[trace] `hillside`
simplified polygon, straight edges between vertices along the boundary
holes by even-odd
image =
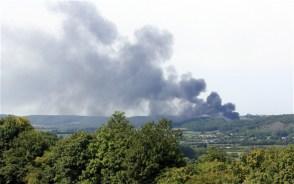
[[[109,117],[105,116],[88,116],[68,115],[27,115],[29,116],[25,116],[32,124],[35,128],[46,131],[55,132],[75,132],[81,130],[89,131],[90,132],[94,131],[105,123]],[[153,121],[157,121],[163,117],[157,116],[134,116],[132,117],[128,117],[128,120],[132,122],[132,124],[136,127],[140,127],[147,122]],[[180,120],[180,118],[178,117],[173,116],[169,116],[166,118],[175,121]],[[3,114],[0,117],[2,117],[7,116]]]
[[[294,114],[289,114],[287,115],[269,115],[265,116],[251,115],[241,116],[239,120],[231,120],[220,117],[195,117],[197,118],[183,120],[183,118],[174,116],[168,116],[167,119],[173,120],[173,128],[180,128],[184,130],[185,140],[194,144],[198,143],[237,144],[243,144],[247,145],[258,144],[281,144],[294,143]],[[31,115],[27,117],[35,128],[45,131],[53,132],[60,135],[67,135],[80,130],[84,130],[90,132],[94,131],[107,121],[108,117],[104,116],[77,116],[69,115],[65,116],[57,115]],[[134,116],[127,119],[136,127],[142,127],[146,122],[157,121],[163,117],[158,116]]]
[[[185,128],[196,131],[213,131],[217,130],[227,132],[239,132],[247,130],[255,130],[275,132],[280,131],[293,131],[294,125],[294,114],[290,114],[286,115],[263,115],[265,116],[251,115],[241,116],[240,120],[230,120],[223,118],[219,117],[213,118],[215,117],[202,117],[186,120],[179,122],[175,122],[174,126],[179,127]]]
[[[294,114],[287,114],[285,115],[251,115],[241,116],[239,120],[231,120],[221,117],[198,117],[191,119],[186,119],[182,117],[172,116],[168,116],[164,118],[174,121],[173,122],[173,127],[178,128],[183,128],[194,131],[217,131],[234,133],[239,132],[255,131],[261,133],[266,133],[268,132],[280,134],[286,133],[290,133],[294,131]],[[33,126],[40,129],[50,130],[65,131],[88,130],[90,131],[99,127],[108,120],[108,116],[87,116],[65,115],[30,115],[26,116],[32,123]],[[145,123],[149,121],[156,121],[162,118],[161,116],[133,116],[128,118],[132,123],[136,127],[140,127]],[[0,115],[1,117],[6,115]]]
[[[256,116],[251,115],[243,116],[238,120],[230,120],[222,118],[203,117],[187,120],[180,122],[174,124],[174,126],[179,128],[184,129],[185,141],[192,145],[205,143],[214,144],[230,144],[253,145],[276,145],[294,143],[294,117],[293,113],[288,115],[280,115]]]

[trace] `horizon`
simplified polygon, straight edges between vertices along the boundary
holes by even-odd
[[[68,116],[85,117],[105,117],[107,118],[113,115],[87,115],[69,114],[22,114],[24,115],[18,114],[6,114],[0,113],[0,116],[6,115],[5,116],[9,115],[16,116],[21,116],[25,117],[30,116]],[[294,113],[284,114],[250,114],[246,113],[248,114],[240,114],[240,117],[251,116],[277,116],[290,115],[294,115]],[[161,117],[165,118],[165,116],[174,117],[180,117],[182,116],[172,115],[132,115],[130,116],[126,115],[127,118],[138,117]],[[191,119],[195,118],[206,117],[210,118],[219,117],[225,118],[226,117],[219,116],[201,115],[198,116],[190,117],[187,119],[193,118]],[[112,113],[117,112],[121,112],[119,111],[115,111]]]

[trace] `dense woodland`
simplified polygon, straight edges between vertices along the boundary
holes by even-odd
[[[163,119],[156,122],[145,123],[142,127],[136,129],[122,113],[117,112],[113,114],[105,124],[93,133],[79,132],[65,138],[59,138],[54,134],[34,129],[28,120],[22,117],[10,116],[5,117],[0,120],[0,184],[13,184],[26,183],[33,184],[60,183],[65,184],[78,183],[82,184],[109,183],[153,183],[168,184],[193,183],[197,184],[234,183],[263,183],[267,184],[280,183],[294,183],[294,146],[289,145],[282,148],[256,149],[244,153],[237,158],[231,156],[219,149],[211,147],[206,149],[205,153],[194,158],[188,158],[186,152],[180,144],[182,133],[178,130],[172,129],[170,121]]]

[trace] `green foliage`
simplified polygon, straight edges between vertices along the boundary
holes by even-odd
[[[233,175],[233,171],[231,166],[230,161],[227,156],[222,150],[214,148],[209,148],[206,154],[202,155],[193,165],[189,164],[184,167],[166,171],[159,176],[158,183],[163,184],[171,183],[178,184],[182,183],[201,184],[209,184],[236,183],[239,179]]]
[[[197,152],[192,148],[190,147],[192,146],[184,145],[180,145],[180,149],[181,151],[184,155],[186,159],[192,159],[190,160],[197,158],[199,156]]]
[[[237,177],[233,175],[231,165],[226,162],[215,160],[213,161],[206,161],[197,163],[196,166],[197,174],[192,177],[191,178],[191,179],[187,181],[187,183],[200,184],[215,184],[232,183],[236,183],[237,180],[238,182],[238,178]]]
[[[206,154],[205,154],[198,159],[203,162],[208,161],[206,162],[215,161],[226,162],[228,159],[226,153],[222,150],[214,147],[210,147],[209,149],[208,147]]]
[[[156,123],[148,123],[141,129],[136,132],[132,146],[128,153],[127,159],[130,166],[128,169],[129,176],[133,176],[139,183],[151,183],[161,170],[167,167],[173,167],[178,166],[183,164],[183,156],[178,145],[177,141],[179,136],[180,136],[179,132],[171,130],[171,122],[163,119]]]
[[[177,166],[183,162],[182,156],[180,152],[177,140],[178,133],[172,130],[170,122],[165,120],[162,120],[157,123],[148,123],[140,129],[135,129],[128,121],[123,113],[115,113],[110,119],[107,124],[97,131],[95,140],[89,147],[92,157],[92,158],[86,170],[83,174],[85,181],[89,183],[151,183],[161,170],[167,167]]]
[[[187,166],[183,167],[179,167],[169,168],[165,170],[163,170],[162,174],[157,177],[156,179],[156,183],[161,184],[178,184],[185,183],[191,180],[192,177],[197,173],[196,171],[196,167],[192,164],[188,164]]]
[[[24,131],[33,129],[32,128],[32,127],[28,121],[27,119],[21,117],[11,116],[6,116],[8,117],[2,118],[0,120],[0,154],[2,154],[2,152],[9,149],[11,145],[12,140],[16,137],[18,136],[18,134]]]
[[[135,132],[135,129],[130,125],[128,121],[125,117],[123,113],[116,112],[102,128],[98,129],[94,142],[89,145],[89,150],[91,155],[91,159],[86,169],[83,173],[83,177],[84,182],[93,183],[116,183],[120,181],[128,180],[126,172],[128,166],[126,162],[127,151],[131,146],[132,139]]]
[[[255,183],[275,184],[294,183],[294,146],[288,146],[284,148],[258,149],[252,150],[237,158],[232,158],[220,149],[208,147],[204,154],[192,162],[188,163],[184,161],[183,147],[178,144],[182,133],[172,129],[170,121],[164,119],[157,122],[146,123],[142,128],[137,129],[132,126],[123,113],[115,112],[105,125],[92,134],[81,132],[76,133],[66,138],[58,140],[56,136],[51,134],[34,130],[27,120],[13,116],[9,116],[0,120],[1,151],[0,170],[0,184],[51,184],[55,183],[62,184],[129,183],[139,184],[143,183],[176,184],[186,183],[192,184]]]
[[[263,183],[267,184],[278,183],[294,183],[294,146],[289,146],[284,149],[273,148],[268,150],[260,150],[260,149],[252,151],[242,157],[240,165],[243,165],[243,170],[247,175],[245,179],[245,183]],[[245,167],[245,172],[244,170]]]
[[[231,160],[223,153],[217,151],[217,149],[212,149],[208,151],[206,155],[203,156],[193,164],[194,166],[189,165],[184,167],[167,170],[158,177],[157,182],[161,184],[170,183],[217,184],[228,183],[240,183],[251,184],[256,183],[273,184],[294,183],[294,146],[289,146],[285,148],[258,149],[253,150],[243,155],[240,160]]]
[[[78,132],[67,138],[61,140],[41,157],[37,158],[35,161],[35,166],[31,168],[26,178],[27,183],[38,183],[38,180],[35,178],[39,178],[40,183],[76,183],[79,181],[79,177],[89,161],[89,155],[88,146],[93,139],[93,137],[83,132]]]
[[[99,129],[92,135],[82,132],[77,133],[69,137],[59,141],[53,146],[42,156],[36,158],[33,165],[29,169],[25,179],[26,183],[34,184],[57,183],[81,183],[85,184],[100,183],[154,183],[155,179],[162,170],[171,167],[177,167],[184,164],[183,159],[178,143],[179,132],[172,130],[170,121],[162,120],[156,123],[152,122],[147,124],[140,129],[136,129],[132,126],[123,113],[115,112],[105,125]]]
[[[47,133],[34,130],[32,128],[28,121],[22,118],[19,118],[10,116],[1,120],[1,132],[4,134],[1,134],[1,140],[6,147],[2,150],[0,168],[0,183],[13,184],[24,183],[23,179],[29,168],[33,164],[33,160],[37,157],[42,155],[44,151],[54,144],[57,139],[54,135]]]

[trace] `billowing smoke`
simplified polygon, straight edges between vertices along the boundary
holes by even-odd
[[[93,5],[85,2],[63,2],[56,6],[55,11],[63,13],[65,18],[62,24],[63,31],[58,37],[38,30],[24,30],[14,29],[3,26],[2,33],[2,85],[1,89],[2,107],[3,112],[11,112],[15,111],[38,114],[71,114],[108,115],[115,110],[120,110],[135,114],[142,113],[153,115],[177,115],[190,117],[204,115],[222,115],[228,118],[239,118],[234,105],[230,103],[223,105],[220,96],[214,92],[209,95],[206,100],[200,99],[199,95],[206,90],[206,82],[202,79],[195,79],[189,74],[179,76],[174,72],[165,75],[162,64],[170,59],[172,52],[172,35],[166,31],[149,26],[144,27],[136,31],[134,41],[128,41],[120,36],[115,25],[99,15]]]

